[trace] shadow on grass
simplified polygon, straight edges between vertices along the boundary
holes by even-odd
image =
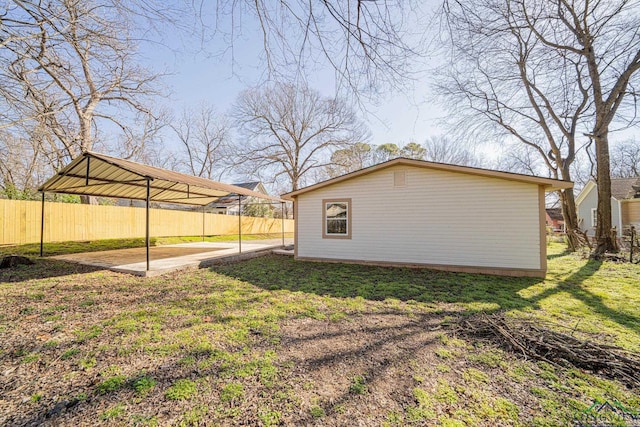
[[[244,281],[267,290],[285,290],[337,297],[360,297],[370,300],[378,301],[390,298],[405,301],[413,300],[424,303],[460,303],[468,312],[508,310],[529,308],[540,309],[539,302],[559,292],[566,292],[573,298],[584,303],[594,313],[605,317],[627,328],[640,332],[640,317],[609,308],[603,299],[586,289],[583,283],[597,273],[603,265],[601,261],[590,260],[556,286],[530,298],[521,297],[518,291],[543,282],[539,278],[505,277],[474,274],[443,272],[434,270],[368,266],[350,264],[320,263],[296,261],[290,258],[274,256],[268,256],[244,262],[213,267],[213,271]]]
[[[104,251],[116,249],[125,249],[130,248],[145,247],[145,238],[133,238],[131,239],[116,239],[89,241],[80,241],[58,242],[51,243],[45,242],[43,248],[43,253],[44,257],[73,254],[78,253]],[[40,243],[32,243],[22,245],[0,247],[0,256],[5,255],[19,255],[37,257],[40,255]],[[150,238],[150,246],[156,246],[158,238]]]
[[[394,299],[405,301],[413,300],[425,303],[458,303],[469,304],[472,311],[493,311],[503,309],[518,309],[530,306],[531,302],[518,295],[518,291],[541,282],[540,278],[505,277],[476,274],[458,273],[420,269],[368,266],[351,264],[321,263],[297,261],[290,258],[278,256],[267,256],[245,262],[212,267],[213,271],[247,282],[267,290],[287,290],[295,292],[304,292],[341,298],[350,297],[360,297],[375,301]]]
[[[602,297],[596,295],[584,288],[584,282],[598,272],[602,265],[602,261],[598,260],[589,260],[578,270],[560,282],[556,287],[549,289],[530,299],[531,302],[537,306],[539,301],[559,292],[566,292],[572,297],[588,306],[593,312],[606,317],[615,322],[630,329],[640,333],[640,318],[612,309],[605,304]]]
[[[217,348],[186,348],[173,355],[170,361],[127,377],[107,391],[100,385],[109,379],[103,376],[97,383],[95,374],[82,374],[72,383],[68,381],[60,382],[59,395],[64,398],[56,400],[45,399],[25,406],[23,412],[12,414],[9,419],[10,425],[40,425],[46,423],[54,425],[65,422],[86,422],[90,413],[94,422],[122,402],[129,402],[131,412],[153,420],[159,401],[162,406],[164,417],[180,417],[184,405],[167,397],[167,391],[179,381],[191,381],[198,390],[195,396],[187,398],[205,404],[200,396],[203,387],[196,385],[204,379],[220,388],[229,383],[249,384],[254,394],[227,405],[216,395],[206,397],[206,419],[216,425],[253,425],[257,423],[256,402],[291,417],[289,421],[297,425],[311,425],[315,417],[301,409],[291,410],[289,401],[272,399],[274,394],[283,394],[292,389],[298,392],[311,377],[315,378],[325,371],[337,372],[334,377],[322,379],[328,383],[344,381],[344,372],[339,372],[346,361],[350,365],[365,361],[352,375],[361,375],[369,383],[392,374],[401,367],[405,367],[423,350],[438,344],[436,332],[432,331],[440,322],[442,316],[418,315],[413,318],[406,318],[392,327],[382,324],[361,329],[348,322],[331,324],[340,329],[329,335],[297,334],[297,329],[290,331],[293,335],[285,334],[277,347],[279,352],[285,355],[293,354],[298,356],[284,356],[275,361],[276,370],[275,383],[265,382],[258,363],[242,347],[228,352]],[[339,409],[343,404],[356,403],[362,398],[349,389],[348,385],[337,386],[333,384],[330,402],[321,402],[326,412],[326,420],[341,416]],[[148,395],[135,395],[135,381],[141,378],[152,380]],[[317,351],[318,342],[333,340],[348,344],[338,350],[328,344]],[[406,401],[411,398],[411,389],[396,389],[396,398]],[[259,334],[252,343],[254,348],[272,348]],[[353,341],[353,327],[371,339]],[[385,317],[378,312],[364,312],[364,316]],[[10,383],[5,390],[12,393],[19,383]],[[326,322],[318,321],[317,327],[326,328]],[[317,349],[313,352],[298,351],[302,348]],[[247,369],[247,364],[252,362],[256,368]],[[74,363],[79,354],[65,363]],[[234,411],[225,411],[229,405],[235,407]],[[154,421],[166,422],[166,418]],[[145,399],[139,407],[134,406]]]
[[[553,254],[547,255],[547,259],[549,260],[566,256],[572,254],[573,252],[568,249],[566,249],[561,252]]]
[[[83,265],[50,259],[35,258],[31,258],[34,263],[33,265],[19,265],[15,267],[4,269],[0,269],[0,283],[13,283],[31,280],[41,279],[64,276],[74,274],[89,273],[101,270],[101,268]]]

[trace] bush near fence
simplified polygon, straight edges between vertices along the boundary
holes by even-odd
[[[146,224],[146,209],[133,207],[90,205],[45,202],[44,242],[85,241],[107,239],[144,237]],[[223,235],[237,234],[239,225],[237,216],[198,212],[161,209],[150,209],[150,235],[155,237],[174,236]],[[35,243],[40,241],[41,220],[41,202],[0,199],[0,245]],[[282,219],[246,217],[242,216],[241,221],[243,234],[282,233]],[[294,231],[293,220],[285,219],[285,232],[290,233]]]

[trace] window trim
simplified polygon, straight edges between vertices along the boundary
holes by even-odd
[[[322,199],[322,239],[351,239],[352,233],[351,231],[352,227],[352,198],[341,198],[337,199]],[[327,234],[327,204],[332,203],[345,203],[347,206],[347,216],[346,220],[347,226],[347,234]]]
[[[597,208],[591,208],[591,226],[595,228],[597,225]]]

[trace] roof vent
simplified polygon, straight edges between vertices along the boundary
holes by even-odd
[[[406,171],[394,171],[394,187],[405,187],[406,185]]]

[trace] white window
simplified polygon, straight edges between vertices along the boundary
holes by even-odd
[[[351,239],[351,199],[336,199],[334,200],[323,200],[323,238],[336,238]]]
[[[592,208],[591,211],[591,221],[592,227],[596,227],[597,223],[597,208]]]

